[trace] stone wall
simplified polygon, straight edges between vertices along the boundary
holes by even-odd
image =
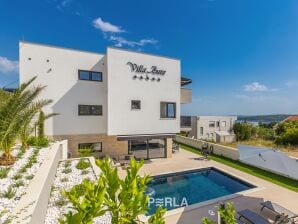
[[[128,142],[126,141],[119,141],[117,140],[117,136],[109,136],[105,134],[90,134],[86,135],[65,135],[53,136],[52,138],[56,140],[58,140],[67,139],[69,143],[69,151],[71,155],[71,157],[78,157],[78,144],[81,143],[91,143],[102,142],[102,154],[105,155],[105,154],[113,156],[114,155],[124,155],[128,154]]]
[[[217,155],[223,156],[234,160],[239,160],[240,156],[238,149],[217,144],[208,142],[209,145],[213,146],[213,153]],[[179,143],[185,144],[191,146],[195,148],[200,149],[205,142],[205,141],[197,139],[194,139],[178,135],[176,135],[175,140],[176,141]]]

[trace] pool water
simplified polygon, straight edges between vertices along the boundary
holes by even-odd
[[[148,186],[147,193],[150,198],[148,215],[153,214],[158,206],[164,207],[169,210],[190,205],[228,195],[247,190],[253,188],[254,186],[216,169],[212,167],[204,169],[168,174],[153,177],[153,179]]]

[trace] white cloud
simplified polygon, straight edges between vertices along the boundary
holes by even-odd
[[[253,82],[253,83],[245,85],[244,84],[244,89],[245,91],[254,92],[262,92],[267,91],[269,90],[267,86],[264,85],[259,83],[260,82]]]
[[[10,60],[5,57],[1,57],[0,55],[0,73],[14,73],[18,72],[19,66],[19,62],[17,61]]]
[[[138,41],[131,41],[124,38],[120,36],[115,36],[113,35],[109,37],[109,41],[110,39],[113,43],[114,41],[115,46],[120,47],[121,47],[125,45],[131,47],[139,46],[140,47],[150,44],[154,44],[158,43],[158,41],[153,39],[142,39]]]
[[[100,17],[94,20],[93,21],[93,25],[96,29],[100,29],[102,32],[106,32],[117,33],[126,32],[119,26],[114,25],[109,22],[107,22],[103,21]]]
[[[120,26],[118,26],[106,21],[103,21],[101,17],[97,17],[99,18],[93,20],[92,25],[93,23],[94,28],[101,30],[104,36],[104,38],[112,42],[113,42],[114,46],[119,47],[127,46],[130,47],[139,47],[137,48],[140,52],[141,51],[143,46],[148,45],[154,45],[158,43],[158,41],[152,38],[144,38],[136,41],[132,40],[130,40],[124,37],[119,35],[119,33],[126,33],[126,31]]]

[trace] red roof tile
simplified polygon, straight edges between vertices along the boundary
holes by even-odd
[[[298,115],[294,115],[292,116],[288,116],[290,117],[286,118],[286,121],[297,121],[298,119]]]

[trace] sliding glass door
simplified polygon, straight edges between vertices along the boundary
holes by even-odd
[[[166,157],[166,148],[165,139],[147,139],[145,140],[129,140],[129,150],[128,148],[129,154],[135,155],[134,156],[138,159],[147,159],[162,158]]]

